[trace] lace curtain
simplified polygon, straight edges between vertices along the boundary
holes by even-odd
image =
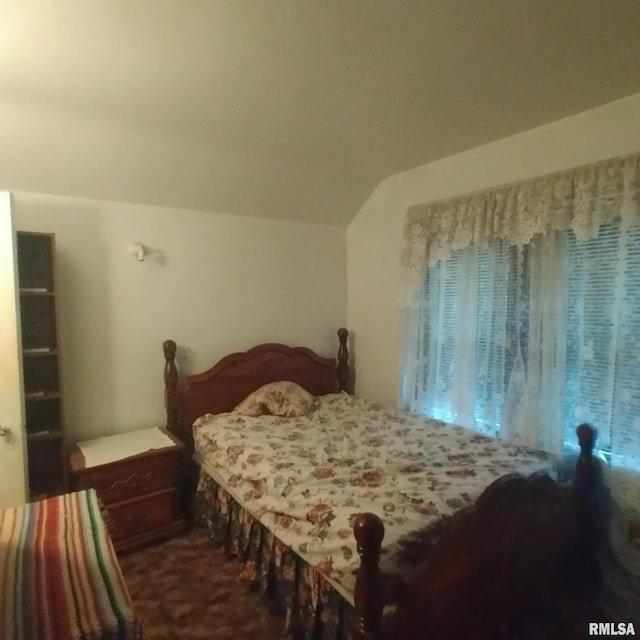
[[[404,246],[402,258],[403,271],[401,302],[402,307],[419,305],[419,295],[426,268],[450,256],[454,251],[470,246],[487,247],[492,240],[502,238],[517,246],[527,245],[537,235],[556,230],[573,230],[577,238],[583,240],[596,236],[601,225],[611,222],[619,222],[623,228],[640,224],[640,154],[607,160],[602,162],[489,190],[413,207],[408,212],[404,232]]]
[[[566,375],[567,329],[566,282],[556,281],[563,291],[548,286],[567,265],[567,233],[555,232],[546,236],[536,236],[527,247],[518,247],[503,239],[493,240],[487,248],[472,246],[458,250],[426,271],[418,307],[414,305],[406,314],[405,404],[408,409],[446,422],[458,424],[493,437],[500,437],[562,455],[564,430],[557,427],[564,414],[563,400]]]
[[[611,490],[621,504],[637,509],[640,504],[640,280],[640,153],[537,179],[409,209],[405,230],[403,306],[406,312],[403,390],[405,408],[500,437],[505,437],[561,455],[575,439],[575,427],[584,420],[599,428],[598,444],[610,465]]]

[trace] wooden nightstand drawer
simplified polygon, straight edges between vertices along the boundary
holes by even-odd
[[[171,489],[135,500],[110,506],[108,510],[112,528],[112,538],[117,550],[121,541],[145,536],[154,533],[180,521],[180,514],[177,490]]]
[[[79,488],[95,488],[104,504],[108,505],[165,489],[176,487],[179,482],[180,459],[178,451],[168,450],[167,454],[160,452],[153,456],[145,457],[139,457],[132,463],[132,458],[122,461],[88,469],[77,475]]]

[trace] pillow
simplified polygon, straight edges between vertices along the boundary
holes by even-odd
[[[264,385],[249,395],[239,404],[235,407],[234,411],[243,415],[252,416],[271,415],[285,417],[296,417],[305,415],[311,408],[314,402],[314,396],[295,383],[288,381],[279,381]]]

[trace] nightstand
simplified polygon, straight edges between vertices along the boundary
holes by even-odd
[[[77,443],[70,448],[70,465],[73,485],[76,490],[95,488],[109,515],[112,541],[117,552],[122,553],[135,550],[183,531],[186,527],[181,500],[183,444],[164,430],[152,428]]]

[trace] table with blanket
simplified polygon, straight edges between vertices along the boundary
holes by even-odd
[[[134,612],[115,554],[97,495],[93,489],[50,498],[0,512],[0,638],[7,640],[143,640],[144,636],[140,622]]]

